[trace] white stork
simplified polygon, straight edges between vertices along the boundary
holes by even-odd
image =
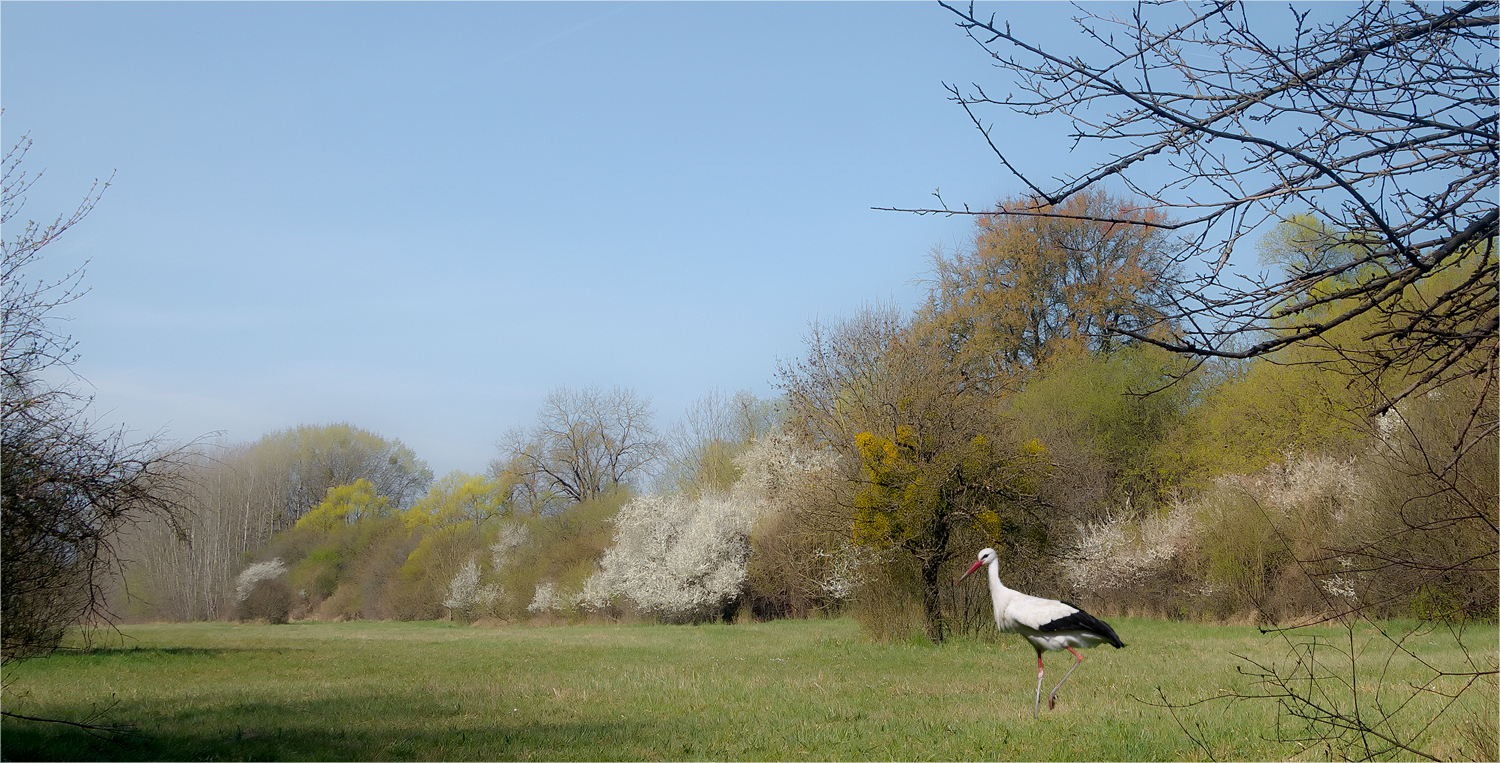
[[[1009,589],[999,579],[997,551],[986,547],[978,554],[978,559],[957,582],[961,582],[983,565],[988,565],[989,588],[992,596],[996,626],[1002,632],[1017,633],[1026,639],[1038,653],[1038,674],[1034,718],[1039,715],[1040,693],[1044,672],[1042,652],[1066,649],[1078,659],[1049,695],[1049,710],[1055,706],[1057,691],[1083,660],[1075,648],[1090,648],[1106,642],[1119,649],[1126,646],[1109,625],[1075,606],[1066,602],[1035,597]]]

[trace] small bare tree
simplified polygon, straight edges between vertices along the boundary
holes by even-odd
[[[673,426],[664,441],[664,463],[656,480],[659,490],[684,492],[694,497],[710,492],[726,492],[740,475],[734,458],[772,430],[776,412],[772,402],[758,399],[749,391],[741,390],[731,396],[716,389],[691,404],[678,424]]]
[[[535,427],[510,431],[499,445],[500,455],[491,465],[492,474],[510,482],[513,502],[528,506],[534,514],[571,503],[578,503],[602,496],[615,488],[629,485],[659,458],[662,446],[654,427],[650,401],[631,390],[617,388],[609,392],[593,387],[580,390],[561,388],[550,393],[544,402]]]

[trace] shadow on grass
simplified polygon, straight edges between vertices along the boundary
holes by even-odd
[[[281,647],[274,648],[194,647],[94,647],[70,653],[75,656],[131,657],[178,656],[214,656],[232,654],[276,654],[313,650]]]
[[[61,648],[49,655],[33,658],[38,661],[53,660],[122,659],[154,659],[168,657],[216,657],[230,655],[274,655],[315,651],[307,648],[280,647],[241,648],[237,647],[106,647],[95,646],[84,648]]]
[[[315,702],[247,704],[210,709],[184,707],[152,712],[150,722],[141,718],[143,708],[119,706],[103,722],[137,724],[138,735],[105,738],[66,726],[6,718],[0,728],[4,760],[596,760],[610,757],[675,758],[692,752],[663,747],[672,737],[658,725],[632,721],[523,724],[511,716],[490,719],[445,717],[440,710],[419,708],[368,731],[343,729],[338,722],[350,714]],[[387,701],[384,697],[346,697],[345,705],[355,707],[383,707]],[[53,708],[60,715],[67,715],[73,708]]]

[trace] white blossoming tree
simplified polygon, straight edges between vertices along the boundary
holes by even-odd
[[[236,600],[242,602],[248,599],[256,586],[263,581],[280,577],[286,574],[287,568],[280,558],[276,558],[269,561],[252,564],[245,568],[236,579]]]
[[[558,593],[556,584],[551,581],[543,581],[537,585],[532,602],[527,607],[528,611],[537,614],[542,614],[550,612],[560,612],[566,608],[569,603],[566,598]]]
[[[495,542],[489,547],[492,553],[492,566],[494,570],[499,571],[512,562],[517,551],[530,541],[530,533],[526,526],[518,522],[510,522],[501,526],[497,534]]]
[[[526,525],[517,521],[510,521],[500,526],[495,541],[490,545],[491,559],[491,570],[496,579],[495,587],[497,612],[504,611],[514,603],[515,596],[519,592],[512,576],[507,573],[521,562],[522,550],[530,543],[531,535]]]
[[[736,466],[741,470],[742,476],[733,489],[736,494],[758,502],[780,503],[795,502],[794,495],[811,476],[832,468],[835,462],[831,453],[810,450],[799,444],[795,437],[785,432],[777,431],[760,438],[735,459]]]
[[[235,593],[239,618],[249,620],[263,619],[275,623],[285,623],[288,619],[291,602],[291,593],[286,578],[288,569],[279,557],[268,561],[248,565],[237,577],[235,583]]]
[[[448,596],[443,602],[443,606],[447,607],[451,614],[466,620],[472,619],[477,610],[494,602],[499,592],[493,585],[481,585],[479,565],[471,557],[450,582]]]
[[[587,608],[603,608],[617,595],[627,598],[640,610],[668,622],[699,622],[713,619],[740,595],[747,573],[749,537],[759,506],[743,496],[710,493],[694,499],[681,495],[644,495],[622,507],[616,519],[615,545],[606,552],[599,572],[588,580],[578,602]]]

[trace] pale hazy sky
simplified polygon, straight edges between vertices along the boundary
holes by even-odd
[[[296,424],[347,421],[408,444],[440,475],[450,469],[483,470],[505,429],[531,423],[546,392],[560,386],[627,386],[652,399],[662,428],[713,388],[770,396],[777,360],[799,356],[809,320],[837,318],[877,299],[917,306],[929,250],[964,240],[970,220],[872,211],[873,206],[925,206],[936,187],[950,203],[981,207],[1023,189],[996,161],[962,110],[948,101],[942,82],[1000,84],[984,55],[936,3],[0,3],[0,133],[8,147],[26,133],[36,142],[24,166],[45,172],[22,216],[46,220],[75,206],[95,177],[115,176],[98,209],[47,253],[58,269],[88,259],[88,295],[67,310],[99,415],[139,433],[189,439],[215,430],[238,442]],[[997,112],[997,137],[1027,169],[1044,176],[1072,170],[1058,123],[1026,123]],[[989,9],[1043,39],[1071,31],[1066,3],[997,3]]]

